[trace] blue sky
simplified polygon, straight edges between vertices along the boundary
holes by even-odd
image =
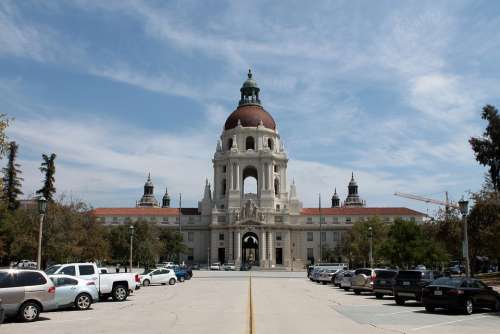
[[[466,139],[481,134],[485,125],[479,113],[485,103],[500,105],[500,4],[490,1],[326,1],[303,2],[259,1],[4,1],[0,2],[0,110],[15,119],[7,134],[19,143],[25,195],[39,188],[42,176],[38,170],[41,153],[57,153],[57,193],[87,201],[94,206],[132,206],[140,196],[147,173],[151,172],[159,199],[167,186],[173,199],[182,191],[185,205],[195,205],[202,195],[205,178],[212,179],[212,157],[225,120],[238,103],[239,89],[250,67],[261,88],[261,101],[276,121],[290,159],[288,177],[294,179],[305,206],[317,206],[317,193],[329,199],[335,186],[343,199],[352,170],[356,175],[362,196],[370,206],[405,206],[431,213],[437,208],[392,196],[396,190],[443,199],[445,189],[455,201],[468,191],[480,188],[485,169],[477,164]]]

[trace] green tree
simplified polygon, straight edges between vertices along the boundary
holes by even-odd
[[[186,252],[186,248],[183,242],[183,236],[177,231],[173,231],[166,229],[161,229],[160,234],[161,250],[161,254],[164,259],[168,261],[172,261],[178,257],[178,254],[184,253]]]
[[[482,137],[480,138],[474,137],[470,138],[469,142],[475,154],[477,160],[481,165],[489,167],[489,175],[493,184],[495,191],[500,191],[500,180],[499,176],[500,168],[500,116],[497,109],[491,105],[486,105],[482,111],[482,119],[486,120],[488,123]]]
[[[369,263],[370,239],[369,227],[372,227],[373,249],[373,257],[375,262],[383,262],[381,250],[381,247],[384,243],[387,237],[387,224],[385,224],[377,217],[372,217],[366,221],[361,221],[354,223],[349,235],[349,255],[354,265],[358,265],[367,266]]]
[[[161,249],[161,243],[159,237],[159,228],[157,225],[144,221],[139,221],[134,224],[135,229],[134,240],[134,255],[133,253],[134,262],[139,262],[139,264],[145,268],[154,267],[157,262],[158,261]]]
[[[9,148],[8,139],[6,132],[7,127],[8,127],[11,120],[8,118],[6,114],[0,114],[0,160],[6,154]]]
[[[8,161],[7,165],[3,170],[4,177],[3,178],[3,197],[7,204],[7,208],[12,211],[12,210],[16,210],[19,206],[18,196],[24,194],[21,190],[21,182],[23,179],[18,175],[21,174],[20,165],[16,161],[17,157],[18,145],[13,141],[9,143],[8,157]]]
[[[49,202],[53,202],[53,197],[56,191],[55,184],[55,174],[56,170],[55,165],[56,154],[52,153],[49,157],[45,154],[42,155],[43,162],[41,164],[40,170],[44,175],[43,187],[36,192],[36,193],[44,196]]]
[[[129,227],[128,225],[121,225],[119,226],[112,226],[106,227],[107,231],[107,239],[110,251],[110,255],[112,262],[123,264],[128,263],[130,246]]]

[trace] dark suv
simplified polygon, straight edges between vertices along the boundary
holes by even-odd
[[[443,276],[438,272],[434,272],[430,270],[405,270],[403,271],[399,271],[395,279],[395,282],[393,287],[393,291],[396,304],[403,305],[406,300],[413,300],[421,302],[423,288],[437,278]]]
[[[395,279],[398,273],[396,270],[378,270],[376,278],[373,283],[373,291],[377,299],[382,299],[384,295],[393,296],[393,286],[395,282]]]

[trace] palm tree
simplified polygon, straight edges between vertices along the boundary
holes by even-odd
[[[54,177],[56,169],[55,168],[55,162],[56,154],[52,153],[49,158],[46,154],[42,154],[43,163],[41,163],[40,170],[44,175],[43,187],[35,193],[43,195],[48,201],[53,201],[53,197],[56,191],[55,184],[55,177]]]

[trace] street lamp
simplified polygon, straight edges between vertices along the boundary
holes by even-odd
[[[130,272],[132,272],[133,258],[133,242],[134,230],[134,226],[132,225],[131,224],[129,228],[130,236],[130,268]]]
[[[470,277],[470,261],[469,257],[468,236],[467,218],[468,208],[468,201],[467,201],[462,198],[458,203],[459,205],[459,209],[462,215],[464,240],[463,241],[463,256],[465,260],[465,269],[466,277]]]
[[[368,229],[369,233],[369,256],[370,268],[373,268],[373,233],[372,228],[370,225]]]
[[[47,201],[43,195],[37,199],[39,218],[39,240],[38,244],[37,265],[37,269],[41,271],[41,251],[42,241],[43,227],[43,223],[44,217],[47,211]]]

